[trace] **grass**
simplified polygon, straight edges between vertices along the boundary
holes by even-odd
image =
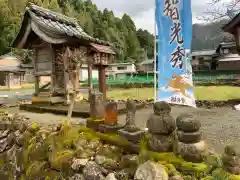
[[[196,86],[194,90],[195,96],[197,100],[223,100],[236,99],[240,99],[240,87],[228,86]],[[138,88],[133,88],[131,89],[114,89],[110,91],[107,92],[107,96],[112,99],[119,100],[125,100],[129,98],[132,99],[144,100],[148,99],[152,99],[154,95],[154,89],[152,88],[142,88],[136,89]],[[87,94],[83,96],[87,96]]]
[[[22,91],[31,89],[35,89],[34,88],[35,85],[33,84],[23,84],[22,83],[21,88],[14,88],[9,90],[13,92],[18,91]],[[8,91],[8,87],[6,86],[0,86],[0,91]]]

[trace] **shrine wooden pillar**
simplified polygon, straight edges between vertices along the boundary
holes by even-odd
[[[105,100],[106,98],[107,87],[106,82],[106,77],[105,73],[106,74],[105,72],[106,66],[102,66],[102,65],[98,67],[99,79],[98,78],[99,86],[99,90],[102,94],[103,92],[103,96]]]

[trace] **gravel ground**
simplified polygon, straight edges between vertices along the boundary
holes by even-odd
[[[172,109],[172,115],[175,119],[179,114],[187,112],[192,112],[196,113],[198,118],[202,124],[202,129],[204,132],[204,140],[205,138],[209,147],[214,149],[218,153],[222,153],[224,146],[229,144],[233,145],[238,149],[240,149],[240,111],[235,111],[229,108],[204,109],[200,108],[196,109],[187,107],[181,107],[174,106]],[[20,111],[15,108],[10,108],[8,112],[19,112],[20,114],[28,116],[32,121],[37,123],[43,126],[50,126],[59,122],[65,118],[64,116],[59,116],[51,114],[46,113],[44,114],[40,114],[32,113],[24,111]],[[136,113],[136,123],[139,128],[144,128],[147,120],[149,116],[152,112],[152,107],[150,107],[141,110]],[[84,124],[86,119],[79,118],[72,118],[71,121],[75,124]],[[119,122],[124,125],[125,122],[125,115],[119,117]]]
[[[197,118],[201,121],[202,127],[204,134],[204,138],[207,142],[207,144],[210,148],[214,149],[214,151],[218,153],[222,153],[225,145],[234,145],[238,149],[240,149],[240,111],[235,111],[230,108],[225,108],[207,109],[197,108],[181,107],[173,106],[172,109],[172,116],[175,118],[182,113],[193,112],[197,114]],[[151,107],[141,110],[136,113],[136,122],[137,126],[141,128],[145,127],[146,122],[149,116],[153,112]],[[120,116],[120,122],[123,123],[125,122],[125,118]]]

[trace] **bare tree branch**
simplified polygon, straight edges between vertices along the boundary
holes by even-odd
[[[235,15],[235,14],[239,12],[240,2],[240,0],[232,0],[229,2],[225,2],[222,0],[212,0],[207,4],[211,5],[211,8],[209,8],[204,12],[202,16],[201,16],[196,19],[201,20],[207,22],[215,21],[223,19],[232,19]]]

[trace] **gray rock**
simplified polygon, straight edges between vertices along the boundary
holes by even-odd
[[[196,115],[192,113],[187,113],[183,114],[177,117],[176,121],[177,127],[178,129],[183,131],[186,132],[194,132],[198,131],[201,127],[201,125],[200,121],[196,119]]]
[[[168,180],[168,175],[165,169],[162,165],[149,161],[143,164],[138,167],[134,177],[134,180]]]
[[[84,176],[81,174],[77,174],[73,175],[73,176],[68,179],[70,180],[85,180]]]
[[[96,163],[100,165],[104,164],[106,162],[107,158],[105,156],[97,155],[96,154],[95,161]]]
[[[7,137],[10,131],[11,130],[6,129],[8,130],[4,130],[0,132],[0,139],[5,138]]]
[[[148,141],[148,146],[149,146],[151,150],[158,152],[168,152],[172,151],[173,147],[173,137],[164,135],[154,135],[154,133]]]
[[[121,160],[120,164],[121,168],[128,168],[133,166],[137,166],[138,162],[138,156],[136,155],[124,155],[121,159]]]
[[[111,173],[107,175],[105,180],[117,180],[114,174],[115,173]]]
[[[3,138],[5,139],[0,140],[0,153],[4,152],[6,149],[8,145],[8,141],[7,138]]]
[[[177,136],[179,141],[185,143],[189,144],[194,143],[200,142],[202,139],[202,131],[191,132],[177,131]]]
[[[102,170],[100,166],[94,162],[88,162],[84,168],[83,171],[83,175],[86,180],[104,180],[105,178],[102,173]]]
[[[78,171],[86,165],[89,160],[87,159],[73,159],[71,167],[74,171]]]
[[[124,179],[122,180],[128,179],[132,176],[134,176],[135,172],[135,168],[133,172],[130,168],[126,168],[128,169],[123,169],[120,171],[116,173],[116,175],[117,179],[121,180]]]
[[[167,114],[161,116],[153,114],[152,114],[147,121],[147,125],[146,125],[150,133],[157,134],[169,135],[170,134],[176,129],[176,125],[175,120],[171,115]]]

